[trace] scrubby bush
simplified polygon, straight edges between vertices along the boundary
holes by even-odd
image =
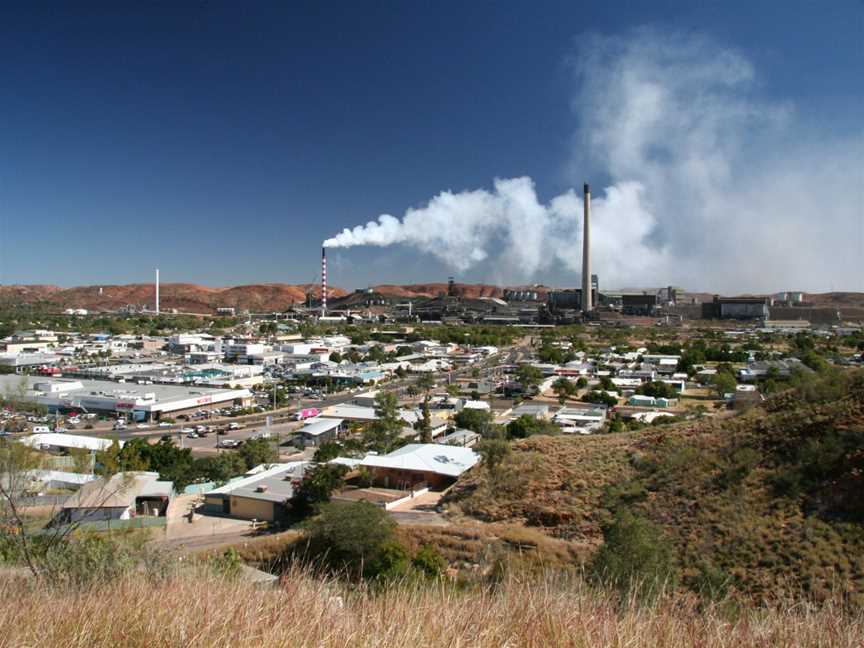
[[[304,546],[306,557],[334,572],[354,577],[375,578],[379,576],[390,578],[410,562],[406,551],[395,548],[398,544],[395,534],[396,523],[384,510],[368,502],[331,502],[320,506],[320,515],[307,524]]]
[[[641,597],[652,597],[665,585],[674,585],[676,574],[671,546],[659,528],[647,519],[635,515],[626,509],[621,509],[615,516],[611,524],[604,528],[604,543],[591,563],[591,572],[595,579],[623,591],[633,593]]]
[[[442,555],[432,546],[427,544],[422,546],[417,552],[412,560],[412,566],[421,573],[429,578],[437,578],[443,575],[446,568],[447,564]]]
[[[317,506],[329,501],[332,493],[344,486],[344,477],[348,470],[347,466],[336,464],[319,464],[306,472],[301,482],[296,488],[290,501],[293,512],[299,516],[306,516],[313,512]]]

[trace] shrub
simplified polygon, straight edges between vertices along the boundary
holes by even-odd
[[[478,444],[477,449],[478,454],[480,454],[487,469],[491,474],[495,473],[500,465],[509,454],[511,450],[509,445],[506,441],[499,439],[484,439]]]
[[[560,433],[560,428],[552,422],[538,419],[529,415],[523,415],[511,422],[506,427],[506,434],[509,439],[524,438],[539,434],[552,435],[556,435]]]
[[[671,547],[660,529],[648,520],[637,516],[625,509],[618,512],[610,525],[604,529],[604,543],[592,562],[591,571],[596,580],[625,592],[634,593],[641,598],[649,598],[655,595],[664,584],[673,584],[676,576]]]
[[[321,444],[316,450],[313,457],[313,461],[317,463],[324,463],[339,456],[343,450],[342,446],[337,442],[330,441]]]
[[[437,578],[441,576],[447,567],[446,561],[436,549],[430,545],[423,545],[417,552],[412,560],[412,566],[428,578]]]
[[[306,539],[307,555],[332,571],[365,578],[390,577],[403,566],[403,556],[395,547],[398,543],[395,536],[396,523],[384,510],[368,502],[331,502],[321,506],[321,514],[309,522],[306,529]],[[405,552],[404,563],[407,567],[408,558]]]
[[[613,407],[618,404],[618,399],[604,392],[594,390],[580,398],[583,402],[606,405],[609,407]]]
[[[454,420],[457,427],[470,430],[484,435],[488,432],[493,420],[491,412],[485,410],[473,409],[464,409],[455,415]]]
[[[294,512],[301,516],[309,515],[316,506],[329,501],[332,493],[344,486],[344,477],[348,470],[347,466],[335,464],[320,464],[305,473],[304,478],[296,489],[290,501]]]

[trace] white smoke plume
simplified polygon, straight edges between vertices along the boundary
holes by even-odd
[[[741,54],[721,47],[704,38],[642,29],[619,38],[589,37],[571,59],[577,86],[573,103],[579,125],[575,134],[570,176],[577,187],[590,170],[612,178],[611,186],[596,191],[592,207],[592,260],[604,286],[677,284],[690,288],[734,292],[791,289],[815,290],[864,288],[864,264],[860,256],[864,238],[864,136],[838,138],[815,132],[788,105],[754,98],[759,83],[752,65]],[[388,214],[326,240],[325,247],[405,244],[435,256],[461,273],[482,263],[514,282],[565,269],[564,283],[575,283],[581,266],[581,196],[571,191],[542,203],[530,178],[496,179],[493,191],[442,192],[423,207],[408,210],[400,220]]]

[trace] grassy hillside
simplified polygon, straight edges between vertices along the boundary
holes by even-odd
[[[132,575],[85,589],[33,588],[30,584],[0,579],[0,596],[9,603],[0,607],[0,645],[75,648],[97,646],[193,646],[404,647],[595,646],[736,648],[740,646],[850,648],[861,645],[862,618],[831,606],[780,606],[728,614],[716,606],[700,607],[683,600],[662,597],[650,606],[620,606],[615,597],[588,588],[576,580],[550,578],[528,582],[508,580],[494,587],[461,590],[445,583],[421,587],[392,587],[383,591],[349,590],[335,581],[317,578],[296,571],[284,577],[280,588],[264,589],[207,575],[154,578]]]
[[[708,580],[761,599],[802,592],[820,600],[839,590],[858,603],[864,603],[864,444],[864,381],[860,375],[830,379],[780,396],[738,418],[653,428],[635,433],[584,438],[536,437],[514,444],[512,454],[495,474],[480,469],[458,483],[447,499],[451,511],[488,521],[524,523],[579,545],[583,562],[588,560],[603,541],[603,529],[623,510],[658,527],[672,551],[681,584],[697,590]]]

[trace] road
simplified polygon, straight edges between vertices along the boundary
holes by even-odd
[[[174,436],[178,444],[204,454],[217,451],[216,438],[244,440],[264,429],[267,417],[271,419],[271,433],[286,436],[300,425],[291,419],[298,410],[311,407],[322,409],[334,405],[350,402],[355,396],[355,392],[345,391],[327,396],[320,400],[298,400],[290,406],[257,414],[238,417],[223,417],[185,422],[165,427],[151,426],[146,428],[130,427],[124,430],[99,429],[85,430],[75,430],[74,434],[93,436],[107,436],[124,440],[136,438],[158,438],[168,435]],[[478,369],[481,377],[496,373],[502,365],[517,363],[526,357],[527,346],[521,345],[502,350],[498,355],[478,365],[469,365],[452,371],[435,374],[436,383],[446,382],[448,373],[451,380],[470,375]],[[237,422],[242,428],[219,438],[214,432],[200,439],[189,439],[179,430],[201,424],[216,426],[222,426]],[[404,395],[409,387],[420,379],[419,375],[413,375],[381,384],[378,389]]]

